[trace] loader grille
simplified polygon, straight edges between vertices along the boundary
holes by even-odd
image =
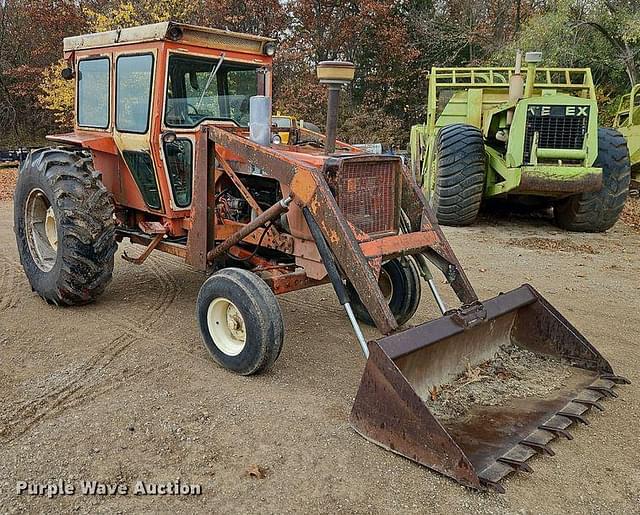
[[[538,148],[553,149],[582,149],[585,137],[588,129],[589,117],[589,106],[551,106],[533,105],[528,108],[527,115],[523,161],[526,165],[531,163],[533,141],[535,133],[538,133]]]
[[[336,197],[338,204],[348,221],[367,234],[374,235],[386,233],[395,233],[397,229],[397,222],[396,209],[399,191],[399,163],[396,159],[378,160],[345,159],[339,170],[336,183]]]

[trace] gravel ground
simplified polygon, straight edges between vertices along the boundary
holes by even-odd
[[[4,168],[0,167],[0,201],[12,200],[15,187],[15,182],[17,174],[17,168]]]
[[[575,440],[554,443],[555,456],[531,460],[533,474],[519,474],[505,481],[506,495],[477,493],[364,440],[350,428],[348,417],[364,364],[348,322],[328,286],[281,296],[287,334],[282,355],[273,370],[259,377],[238,377],[215,366],[201,343],[194,315],[195,298],[204,277],[169,255],[155,254],[141,267],[118,259],[112,284],[96,304],[70,310],[48,306],[32,292],[19,264],[12,228],[12,205],[0,202],[0,369],[0,512],[100,513],[161,512],[287,513],[292,512],[399,513],[638,513],[640,504],[640,413],[638,340],[640,287],[640,234],[621,223],[605,234],[567,234],[541,219],[485,219],[475,227],[444,229],[482,299],[529,282],[577,326],[621,374],[628,376],[634,384],[619,389],[620,398],[606,403],[606,412],[590,414],[591,426],[573,429]],[[200,496],[73,495],[53,497],[15,495],[16,481],[45,482],[95,480],[134,487],[136,480],[162,483],[176,480],[203,486]],[[513,243],[532,238],[573,244],[565,251]],[[426,293],[413,323],[420,323],[437,315],[432,301]],[[374,338],[377,332],[366,328],[366,336]]]

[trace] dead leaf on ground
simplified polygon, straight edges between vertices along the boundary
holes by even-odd
[[[431,390],[430,393],[431,399],[432,401],[436,401],[438,397],[439,392],[437,386],[434,385]]]
[[[265,479],[268,469],[257,464],[250,464],[246,469],[244,475],[247,477],[252,477],[258,479]]]

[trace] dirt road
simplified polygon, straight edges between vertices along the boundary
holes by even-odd
[[[141,267],[118,259],[113,281],[98,303],[82,308],[64,309],[48,306],[31,291],[19,264],[12,229],[11,204],[0,201],[0,507],[0,511],[97,512],[286,512],[583,513],[638,513],[640,502],[640,393],[640,355],[638,351],[640,319],[640,232],[621,223],[606,234],[590,235],[562,233],[543,220],[485,220],[473,228],[445,230],[482,299],[530,281],[598,347],[618,371],[635,383],[620,390],[620,399],[606,403],[606,413],[590,415],[591,425],[574,429],[575,440],[555,443],[556,456],[532,460],[533,475],[522,474],[506,482],[506,495],[478,494],[363,440],[349,427],[348,416],[364,364],[348,323],[329,286],[281,296],[287,334],[283,352],[273,371],[259,377],[241,378],[216,367],[201,344],[193,309],[203,276],[186,268],[178,259],[156,253]],[[164,482],[176,480],[203,485],[201,496],[66,496],[53,499],[15,495],[16,481],[95,480],[132,485],[137,481]],[[425,294],[414,324],[437,315],[433,301]],[[267,473],[261,480],[246,473],[256,464]]]

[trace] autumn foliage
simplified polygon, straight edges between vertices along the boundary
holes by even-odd
[[[31,0],[0,0],[0,146],[38,144],[46,133],[62,130],[72,123],[73,87],[60,79],[62,40],[65,36],[169,20],[179,21],[271,36],[280,40],[275,62],[274,102],[276,109],[323,126],[326,91],[316,83],[315,64],[326,59],[347,59],[357,64],[357,77],[342,97],[339,136],[353,142],[381,142],[386,145],[405,146],[411,124],[423,120],[426,90],[425,75],[432,65],[462,65],[489,62],[510,63],[517,46],[527,50],[543,48],[554,64],[602,66],[601,87],[605,98],[613,98],[628,89],[630,80],[638,80],[640,9],[637,0],[427,0]]]

